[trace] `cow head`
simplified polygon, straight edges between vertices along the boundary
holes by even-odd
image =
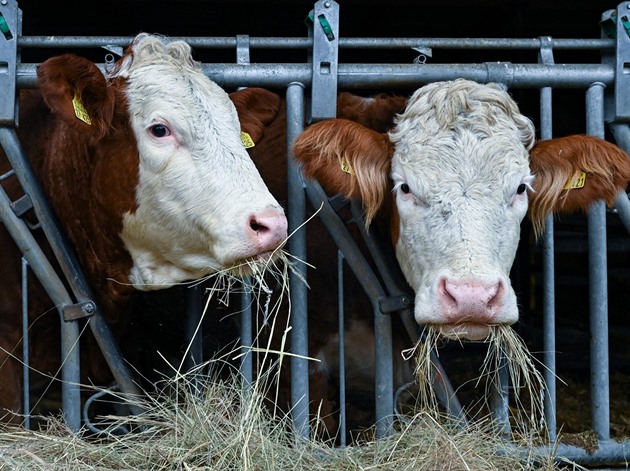
[[[236,111],[226,92],[206,77],[198,64],[192,60],[190,46],[181,41],[170,42],[148,34],[137,36],[106,79],[92,62],[72,56],[61,56],[45,62],[39,69],[40,87],[49,107],[80,133],[90,149],[91,175],[90,187],[104,213],[111,213],[111,224],[120,226],[119,235],[133,262],[127,280],[140,290],[165,287],[241,264],[245,261],[265,261],[286,239],[287,223],[283,210],[270,193],[248,155],[241,137],[241,128]],[[72,97],[83,108],[90,123],[77,118]],[[263,116],[257,125],[262,126],[271,118]]]
[[[530,152],[534,145],[534,128],[529,119],[522,115],[509,95],[497,85],[482,85],[465,80],[429,84],[416,91],[410,98],[405,111],[397,117],[396,126],[388,135],[375,132],[347,120],[332,120],[309,126],[296,142],[293,150],[307,177],[317,179],[327,191],[362,200],[368,223],[380,209],[391,207],[390,228],[397,258],[408,282],[415,292],[415,318],[418,323],[436,325],[444,336],[478,340],[488,337],[490,326],[512,324],[518,319],[517,299],[509,279],[520,235],[520,224],[528,209],[528,197],[538,185],[543,191],[551,184],[561,189],[576,170],[572,164],[568,164],[568,173],[547,171],[536,177],[530,170]],[[585,146],[600,149],[599,161],[611,159],[619,162],[621,175],[615,185],[608,176],[590,184],[607,188],[609,203],[630,178],[630,159],[609,143],[581,136],[588,141]],[[590,172],[588,159],[581,159],[582,171]],[[542,211],[548,213],[558,208],[551,202]],[[531,155],[546,159],[541,151]],[[565,150],[565,158],[576,151]],[[602,197],[602,191],[590,197]],[[394,204],[384,204],[391,197]]]

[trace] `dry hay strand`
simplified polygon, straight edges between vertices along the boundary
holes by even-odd
[[[183,374],[169,386],[179,392],[177,400],[171,394],[142,399],[119,396],[144,410],[143,414],[123,417],[109,416],[108,420],[120,427],[130,427],[137,431],[120,436],[110,434],[95,438],[83,431],[77,435],[67,429],[60,418],[48,418],[46,427],[34,432],[7,426],[0,435],[0,468],[15,470],[177,470],[377,470],[464,470],[489,471],[518,470],[549,471],[555,468],[551,457],[517,454],[490,429],[476,425],[466,429],[444,426],[431,415],[420,412],[385,438],[346,448],[335,448],[319,441],[302,439],[293,434],[288,416],[273,416],[265,405],[263,396],[256,392],[265,388],[242,388],[239,375],[223,382],[210,375],[203,376],[201,382],[198,374],[193,378]]]
[[[546,431],[544,417],[544,401],[545,387],[544,378],[536,366],[537,361],[531,354],[522,340],[513,329],[507,326],[494,326],[485,342],[489,345],[486,356],[480,368],[480,375],[475,379],[476,385],[485,384],[485,392],[481,401],[484,409],[488,411],[494,409],[490,403],[492,397],[496,397],[498,391],[508,392],[513,405],[506,411],[509,415],[509,424],[494,423],[496,427],[505,433],[508,426],[512,439],[528,446],[545,443]],[[439,357],[439,344],[443,341],[438,327],[427,326],[417,344],[408,353],[415,354],[416,360],[415,376],[418,387],[418,397],[416,406],[421,410],[435,417],[440,416],[440,406],[432,385],[437,373],[437,366],[433,364],[432,356]],[[486,417],[481,416],[479,420],[485,421]]]

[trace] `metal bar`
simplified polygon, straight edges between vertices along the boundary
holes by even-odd
[[[243,281],[243,292],[241,295],[241,324],[240,333],[241,337],[240,342],[242,350],[242,356],[240,368],[244,390],[250,391],[253,381],[253,359],[251,349],[253,344],[252,305],[253,299],[249,277]]]
[[[610,439],[609,365],[608,350],[608,294],[607,271],[606,222],[606,209],[604,201],[599,201],[592,204],[588,214],[590,303],[591,353],[591,381],[592,425],[600,440],[605,441]],[[586,92],[587,134],[604,138],[604,85],[600,83],[593,83]]]
[[[347,49],[407,49],[420,46],[434,48],[450,49],[509,50],[538,50],[540,46],[540,38],[426,38],[422,37],[390,38],[339,38],[339,47]],[[132,40],[132,36],[19,36],[16,41],[20,49],[35,48],[97,48],[105,46],[127,47]],[[250,37],[250,47],[258,49],[307,49],[312,47],[312,38],[300,37]],[[554,39],[554,48],[566,50],[613,50],[616,42],[612,39],[560,39]],[[239,37],[184,37],[172,36],[170,39],[187,41],[194,49],[209,48],[235,48]]]
[[[29,327],[28,304],[28,262],[23,256],[21,260],[22,294],[22,340],[23,384],[23,403],[24,425],[27,429],[30,429],[30,379],[29,370],[30,366],[29,347]]]
[[[301,280],[307,280],[306,268],[304,264],[299,264],[294,267],[300,273],[300,277],[293,271],[289,273],[290,291],[290,299],[292,308],[291,319],[291,350],[294,355],[300,355],[291,357],[291,407],[293,423],[297,433],[304,438],[310,438],[309,421],[309,402],[308,351],[308,290],[306,284]],[[304,86],[300,83],[290,83],[286,93],[287,105],[288,190],[288,220],[290,237],[288,242],[289,252],[299,260],[306,260],[306,226],[296,231],[304,222],[306,211],[306,201],[304,190],[303,178],[297,162],[293,159],[292,146],[295,139],[304,128]]]
[[[553,215],[547,215],[545,222],[545,231],[542,242],[543,260],[543,339],[544,361],[545,367],[543,373],[545,381],[544,410],[549,438],[552,443],[556,441],[557,432],[556,413],[556,356],[555,321],[555,279],[554,250],[554,220]],[[540,139],[545,140],[553,138],[553,126],[552,87],[542,87],[540,91]],[[554,64],[552,38],[541,38],[541,49],[539,55],[540,62],[547,64]]]
[[[339,362],[339,403],[340,407],[339,420],[339,429],[340,443],[341,447],[346,447],[346,441],[347,427],[346,420],[346,395],[345,372],[345,319],[344,296],[344,271],[343,267],[344,261],[344,254],[338,249],[338,316]]]
[[[63,307],[73,302],[64,285],[37,243],[24,221],[17,217],[11,209],[11,201],[4,189],[0,186],[0,220],[16,243],[29,265],[51,299],[60,314],[62,333],[62,348],[61,359],[65,361],[62,373],[62,400],[65,420],[70,429],[78,432],[80,428],[79,353],[78,339],[79,333],[77,322],[63,322]]]
[[[203,359],[202,325],[203,313],[201,298],[203,291],[201,285],[196,284],[185,289],[185,311],[186,315],[185,326],[186,354],[184,365],[185,370],[189,371],[202,363]],[[200,372],[196,372],[189,382],[197,392],[198,390]]]
[[[14,129],[0,127],[0,145],[4,150],[23,189],[31,198],[37,217],[75,297],[78,302],[92,302],[96,306],[92,292],[75,256],[62,233],[58,222],[49,204],[48,200],[23,152]],[[123,360],[116,342],[109,326],[101,315],[100,310],[96,308],[88,323],[103,354],[122,392],[138,396],[140,392],[127,365]],[[78,342],[72,338],[75,333],[69,326],[73,323],[63,323],[62,324],[62,348],[68,348]],[[129,406],[134,410],[141,412],[134,406]],[[71,381],[78,383],[74,377]],[[66,327],[68,338],[65,338]],[[75,334],[78,336],[78,327]]]
[[[614,83],[614,67],[602,64],[556,64],[552,65],[532,64],[515,64],[506,62],[500,63],[466,64],[338,64],[338,87],[344,89],[384,87],[416,88],[421,85],[440,80],[452,80],[462,77],[482,83],[493,82],[505,83],[509,88],[528,88],[546,86],[557,88],[584,88],[594,82],[601,82],[608,86]],[[212,64],[204,63],[202,67],[205,74],[219,85],[227,87],[253,86],[268,87],[284,87],[293,82],[299,82],[308,87],[312,84],[311,66],[307,64],[280,63],[276,64],[260,63],[245,65],[220,63]],[[17,77],[17,87],[22,88],[33,88],[37,86],[36,70],[37,64],[31,63],[18,64]],[[97,64],[101,70],[105,71],[105,64]]]

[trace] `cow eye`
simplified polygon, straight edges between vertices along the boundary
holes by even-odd
[[[403,193],[407,194],[411,191],[409,186],[407,183],[403,183],[400,185],[400,189]]]
[[[163,124],[155,124],[150,127],[150,131],[155,137],[160,138],[170,135],[170,131],[168,127]]]
[[[521,183],[518,187],[517,190],[517,194],[522,194],[527,190],[527,186],[525,183]]]

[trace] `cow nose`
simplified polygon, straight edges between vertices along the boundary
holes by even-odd
[[[500,280],[490,282],[470,279],[456,280],[443,278],[438,289],[443,312],[447,320],[452,323],[465,322],[484,324],[492,324],[501,304],[505,290],[504,283]]]
[[[284,243],[287,237],[287,220],[282,210],[277,210],[273,209],[264,211],[250,216],[247,230],[249,239],[253,242],[259,253],[273,251]]]

